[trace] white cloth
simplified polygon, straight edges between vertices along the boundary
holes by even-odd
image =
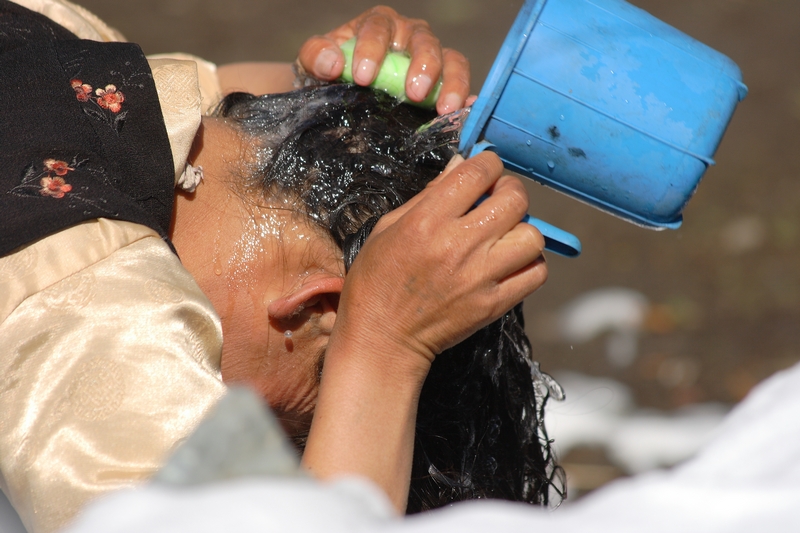
[[[796,533],[800,528],[800,364],[763,382],[729,415],[716,438],[692,460],[670,471],[656,472],[613,483],[574,504],[566,504],[556,510],[545,510],[524,505],[495,501],[466,502],[399,521],[380,504],[381,491],[366,484],[323,484],[300,480],[247,479],[181,490],[172,490],[152,485],[114,494],[92,505],[75,525],[64,533],[140,533],[217,532],[262,533],[267,531],[410,533],[440,533],[447,530],[462,533],[531,532],[584,533]]]

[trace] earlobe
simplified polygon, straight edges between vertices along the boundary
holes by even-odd
[[[338,275],[321,272],[310,276],[297,288],[292,290],[269,303],[267,311],[271,319],[282,320],[288,319],[298,314],[308,306],[324,295],[333,295],[338,296],[342,291],[344,283],[344,278]]]

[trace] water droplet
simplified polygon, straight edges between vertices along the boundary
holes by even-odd
[[[550,170],[553,170],[555,167],[555,163],[553,161],[549,161],[548,160],[547,165]]]
[[[565,120],[565,116],[563,115],[564,114],[560,115],[560,120],[564,121]]]
[[[291,330],[287,330],[284,332],[284,336],[287,338],[291,338],[293,334]]]
[[[531,146],[532,145],[532,141],[530,139],[526,141],[527,146]]]

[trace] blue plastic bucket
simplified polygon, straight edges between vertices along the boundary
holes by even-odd
[[[622,0],[528,0],[523,6],[498,55],[461,134],[460,152],[470,155],[488,147],[499,154],[507,168],[631,222],[651,228],[677,228],[682,222],[682,212],[712,159],[738,102],[748,94],[739,69],[730,59]],[[549,249],[565,255],[578,255],[581,243],[573,236],[548,225],[542,225]]]

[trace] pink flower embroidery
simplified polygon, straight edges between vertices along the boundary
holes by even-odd
[[[72,186],[66,183],[64,179],[60,177],[52,177],[48,176],[41,179],[40,184],[41,185],[40,194],[44,196],[50,196],[56,198],[63,198],[66,194],[72,190]]]
[[[69,166],[66,162],[60,160],[50,159],[44,160],[44,165],[47,170],[54,172],[58,176],[64,176],[70,171],[75,169]]]
[[[108,109],[114,113],[118,113],[121,109],[121,105],[124,101],[124,96],[122,92],[118,91],[115,85],[109,84],[103,89],[98,89],[94,92],[97,96],[96,101],[103,108]]]
[[[76,94],[76,97],[79,101],[84,102],[88,101],[90,95],[92,91],[91,85],[87,84],[83,84],[81,80],[76,79],[71,80],[71,85],[74,90]]]

